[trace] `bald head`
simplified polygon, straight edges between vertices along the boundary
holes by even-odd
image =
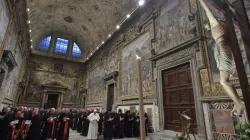
[[[55,113],[55,108],[51,108],[50,111],[51,113]]]
[[[67,107],[65,110],[65,113],[69,113],[69,109]]]
[[[39,109],[38,108],[34,108],[34,109],[32,112],[33,117],[34,115],[38,115]]]
[[[10,108],[8,106],[6,109],[6,113],[9,113],[10,112]]]
[[[24,107],[24,111],[28,111],[28,108],[26,107]]]

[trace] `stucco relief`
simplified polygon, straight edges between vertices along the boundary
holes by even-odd
[[[40,101],[40,95],[42,91],[43,91],[41,86],[45,84],[56,83],[60,83],[58,84],[63,85],[68,88],[67,89],[66,93],[65,93],[63,102],[70,103],[75,103],[77,99],[78,91],[78,86],[79,78],[70,76],[68,75],[63,75],[59,73],[52,73],[40,71],[31,71],[27,89],[27,90],[25,98],[25,101]]]
[[[186,47],[186,48],[175,53],[170,54],[166,57],[163,58],[158,61],[157,62],[157,66],[161,65],[165,63],[169,63],[170,62],[175,61],[184,57],[187,56],[194,54],[195,50],[196,49],[192,46],[190,46]]]
[[[138,93],[138,73],[136,57],[135,50],[137,49],[141,51],[142,65],[142,71],[143,89],[143,93],[146,94],[150,94],[152,93],[151,72],[151,62],[149,59],[151,56],[150,49],[151,51],[150,40],[150,34],[151,33],[147,32],[123,48],[121,52],[121,67],[120,71],[121,75],[121,95],[124,96],[130,96],[137,95]]]
[[[156,50],[159,54],[160,53],[167,50],[172,48],[180,44],[193,38],[195,34],[191,34],[190,31],[191,30],[196,27],[195,26],[195,21],[190,21],[189,17],[192,13],[190,11],[190,4],[189,0],[174,0],[167,4],[161,11],[159,16],[156,20],[156,28],[157,26],[156,34],[156,42],[157,40]]]
[[[89,70],[88,75],[88,79],[87,90],[88,88],[87,95],[87,104],[95,103],[99,103],[103,101],[104,101],[104,82],[102,78],[104,76],[105,76],[104,68],[104,64],[102,63],[101,63],[96,67],[94,68]]]
[[[0,21],[0,45],[1,45],[4,38],[5,34],[9,21],[9,17],[7,5],[6,0],[1,0],[0,3],[0,18],[1,16]]]

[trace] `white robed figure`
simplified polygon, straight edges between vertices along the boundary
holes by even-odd
[[[88,133],[87,138],[88,140],[92,140],[92,139],[96,140],[98,135],[98,122],[100,118],[99,115],[95,109],[94,112],[89,115],[88,118],[90,122],[89,125]]]

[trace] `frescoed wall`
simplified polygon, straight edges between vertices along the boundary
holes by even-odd
[[[192,14],[190,11],[190,0],[170,0],[162,9],[159,16],[156,20],[156,34],[157,44],[156,51],[159,53],[163,52],[183,43],[193,38],[195,35],[191,33],[192,31],[195,27],[195,23],[194,21],[190,21],[188,16]]]
[[[6,4],[7,0],[1,0],[0,3],[0,45],[1,45],[4,38],[5,33],[7,28],[10,17],[9,16],[7,4],[7,2]]]
[[[1,100],[2,98],[2,102],[10,104],[14,103],[15,100],[17,96],[19,86],[19,82],[21,82],[26,68],[26,57],[27,59],[26,53],[22,53],[28,50],[24,49],[21,49],[22,45],[19,43],[21,39],[18,34],[18,27],[16,23],[14,22],[10,22],[11,13],[11,10],[7,3],[8,2],[10,1],[5,0],[1,0],[0,3],[0,44],[1,50],[5,50],[10,51],[10,52],[13,57],[15,62],[12,62],[16,65],[15,66],[12,70],[6,71],[5,70],[5,75],[0,88],[1,93],[0,98]],[[4,38],[6,40],[3,42]],[[2,62],[1,65],[3,64]]]
[[[63,104],[75,105],[79,104],[80,100],[81,100],[80,95],[79,93],[81,89],[84,89],[85,81],[83,77],[84,70],[80,63],[72,62],[64,60],[62,60],[54,58],[50,58],[42,56],[31,55],[27,63],[27,69],[25,73],[25,77],[23,79],[24,84],[25,82],[25,86],[24,90],[21,90],[19,104],[31,104],[35,102],[40,102],[41,94],[43,92],[42,85],[51,85],[53,86],[55,84],[67,88],[64,95],[63,100]]]
[[[142,62],[142,71],[143,89],[143,93],[146,94],[150,94],[152,93],[151,72],[151,63],[149,59],[151,55],[150,52],[151,48],[150,39],[150,33],[148,32],[139,37],[129,44],[122,49],[121,54],[121,68],[120,72],[121,74],[121,89],[122,91],[121,96],[129,96],[138,95],[138,73],[136,57],[136,53],[137,49],[141,54]]]
[[[88,72],[87,87],[88,91],[87,98],[87,104],[96,103],[102,103],[103,100],[104,102],[104,82],[102,78],[105,74],[104,71],[104,67],[103,63],[100,63],[98,66],[92,69]]]
[[[117,49],[113,51],[108,53],[105,63],[105,75],[107,75],[115,71],[119,71],[119,54]]]
[[[66,103],[76,103],[77,99],[78,92],[79,86],[79,78],[74,77],[67,75],[63,75],[59,73],[52,73],[40,71],[32,71],[30,74],[29,83],[28,81],[27,91],[25,95],[25,101],[28,102],[39,102],[41,93],[43,92],[42,85],[47,85],[53,83],[58,83],[61,85],[62,85],[67,88],[67,90],[64,96],[64,98],[63,102]]]

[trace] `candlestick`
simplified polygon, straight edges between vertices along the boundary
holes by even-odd
[[[141,66],[142,61],[141,57],[140,57],[136,55],[137,59],[138,67],[138,81],[139,97],[139,109],[140,113],[139,111],[140,119],[140,134],[141,140],[145,140],[145,125],[144,110],[143,94],[142,89],[142,75]]]

